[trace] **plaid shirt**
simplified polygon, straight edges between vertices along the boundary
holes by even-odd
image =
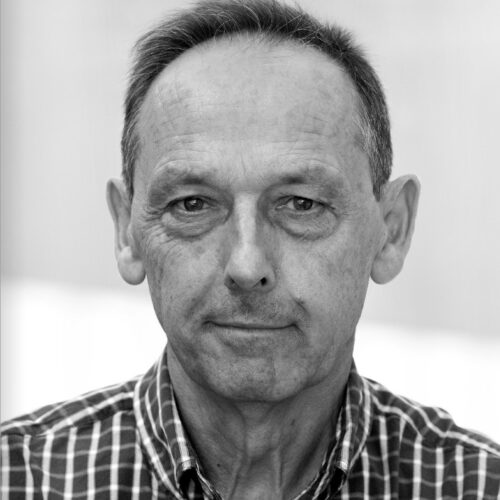
[[[164,355],[145,376],[91,393],[70,401],[45,407],[36,412],[5,423],[2,434],[2,498],[53,499],[216,499],[220,497],[204,474],[180,420],[166,363]],[[481,436],[457,427],[443,410],[422,406],[392,394],[375,382],[360,377],[353,365],[348,382],[344,403],[335,426],[335,438],[316,477],[297,499],[492,499],[500,499],[500,447]]]

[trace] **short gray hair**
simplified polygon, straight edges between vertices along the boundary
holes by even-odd
[[[317,49],[328,56],[340,66],[350,78],[359,97],[360,125],[363,138],[363,149],[368,156],[374,196],[379,200],[381,188],[391,176],[392,150],[388,111],[382,86],[375,72],[359,48],[355,46],[349,33],[335,25],[323,24],[300,8],[286,5],[276,0],[204,0],[164,21],[140,38],[134,48],[134,59],[125,100],[125,118],[121,144],[123,165],[122,174],[129,196],[133,197],[134,168],[140,152],[140,139],[137,125],[141,107],[152,83],[168,64],[189,49],[209,40],[240,33],[254,33],[280,40],[292,40]]]

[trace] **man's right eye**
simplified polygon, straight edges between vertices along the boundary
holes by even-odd
[[[205,212],[210,206],[210,202],[204,198],[197,196],[190,196],[188,197],[175,199],[168,203],[166,210],[174,215],[176,214],[179,216],[188,216],[189,213],[194,215],[201,212]]]
[[[206,201],[201,198],[197,197],[188,197],[181,200],[175,201],[175,208],[189,212],[197,212],[202,210],[206,208]]]
[[[219,199],[196,195],[179,197],[168,202],[161,216],[161,221],[172,237],[180,237],[178,238],[200,236],[224,221],[226,213],[224,205],[220,203]]]

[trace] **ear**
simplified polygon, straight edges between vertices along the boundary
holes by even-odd
[[[115,232],[115,256],[120,274],[127,283],[134,285],[140,284],[145,279],[145,270],[134,239],[131,228],[131,201],[122,180],[115,179],[108,180],[106,192],[108,207],[114,222]]]
[[[400,272],[409,249],[414,229],[420,191],[420,183],[415,176],[408,175],[396,179],[385,186],[382,192],[380,201],[382,208],[384,220],[384,229],[381,244],[372,266],[371,277],[376,283],[383,284],[389,282]]]

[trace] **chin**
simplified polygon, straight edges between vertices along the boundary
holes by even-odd
[[[296,395],[312,383],[307,374],[291,367],[277,366],[268,359],[254,360],[245,360],[232,364],[227,364],[221,371],[220,367],[215,373],[210,370],[200,381],[211,391],[226,399],[243,402],[263,402],[274,403],[285,400]]]
[[[200,335],[197,343],[185,342],[177,344],[178,349],[171,343],[178,364],[189,378],[202,389],[226,400],[245,402],[263,402],[276,403],[293,397],[305,390],[322,382],[330,374],[333,364],[325,361],[327,350],[323,349],[320,353],[306,346],[299,335],[289,335],[285,338],[262,336],[255,336],[235,340],[233,336],[221,342],[219,336],[207,335]]]

